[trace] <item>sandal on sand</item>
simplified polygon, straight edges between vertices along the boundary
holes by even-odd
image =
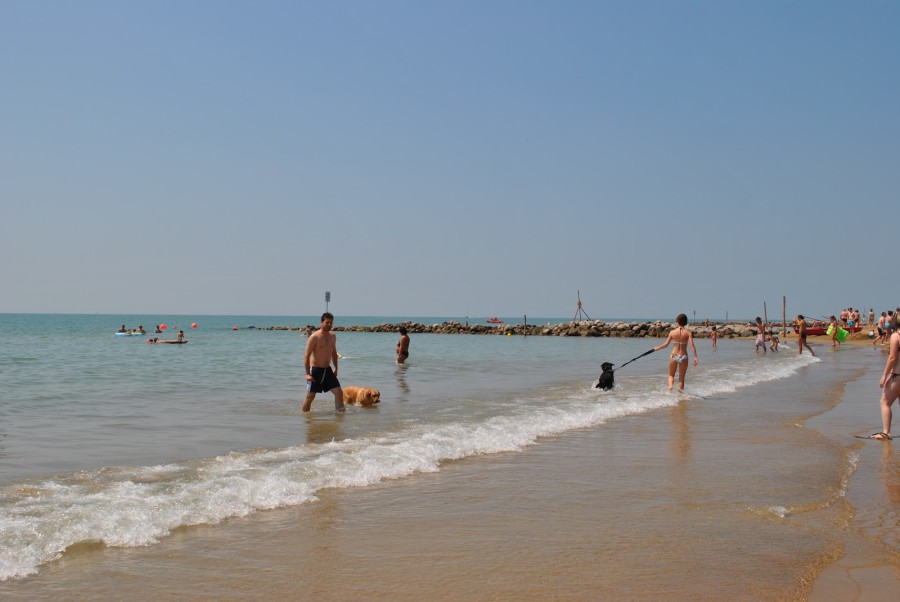
[[[887,434],[882,432],[878,432],[873,434],[868,438],[881,441],[888,441],[893,440],[891,436]]]

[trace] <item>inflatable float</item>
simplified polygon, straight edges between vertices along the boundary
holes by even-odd
[[[849,332],[844,329],[839,327],[834,337],[838,342],[843,342],[848,338]],[[834,325],[830,325],[826,331],[825,335],[831,336],[834,331]]]

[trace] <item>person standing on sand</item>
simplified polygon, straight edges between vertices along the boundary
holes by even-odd
[[[873,348],[879,342],[883,343],[885,339],[885,323],[887,314],[883,311],[877,322],[877,327],[876,325],[878,335],[873,342]]]
[[[831,332],[832,346],[835,347],[841,345],[841,342],[837,338],[840,327],[840,325],[834,315],[830,315],[830,328]]]
[[[875,317],[874,310],[873,308],[870,308],[868,315],[868,318],[867,325],[871,326],[874,321]]]
[[[401,336],[396,347],[397,358],[396,360],[398,364],[403,364],[409,355],[409,349],[410,339],[407,333],[406,327],[401,325],[399,329]]]
[[[797,316],[798,326],[798,339],[799,355],[802,355],[804,345],[809,351],[815,358],[815,354],[807,342],[807,325],[804,317],[802,314]]]
[[[307,383],[307,395],[302,408],[302,412],[308,412],[317,393],[330,391],[334,394],[336,412],[341,413],[345,411],[343,400],[343,391],[337,378],[339,355],[336,348],[336,335],[332,332],[334,316],[330,313],[326,312],[322,314],[320,328],[310,335],[307,342],[304,355],[305,376]],[[330,368],[333,362],[334,369]]]
[[[756,323],[757,333],[755,343],[755,350],[758,354],[759,349],[762,348],[763,352],[766,353],[766,346],[765,325],[760,317],[756,317]]]
[[[883,431],[870,435],[870,438],[883,441],[891,440],[892,405],[900,396],[900,360],[900,333],[895,332],[890,339],[889,356],[885,366],[883,374],[880,380],[880,385],[882,392],[880,403],[883,427]]]
[[[687,367],[688,353],[688,344],[694,355],[693,366],[698,366],[699,360],[691,331],[685,328],[687,321],[687,315],[682,313],[677,316],[676,321],[678,327],[670,331],[666,340],[662,345],[655,347],[654,351],[667,348],[670,342],[674,344],[669,360],[668,383],[668,390],[672,391],[674,384],[676,369],[679,374],[679,392],[683,392]]]
[[[882,344],[889,342],[890,338],[894,331],[894,311],[889,310],[885,318],[884,327],[885,335],[882,341]]]

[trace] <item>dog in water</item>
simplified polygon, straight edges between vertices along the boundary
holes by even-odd
[[[613,389],[614,385],[614,376],[613,363],[605,362],[601,364],[602,372],[595,387],[605,390]]]
[[[345,405],[354,404],[360,406],[370,407],[376,404],[380,403],[380,390],[372,388],[353,386],[348,386],[343,388],[343,401]]]

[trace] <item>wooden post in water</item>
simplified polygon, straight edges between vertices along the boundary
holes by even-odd
[[[786,327],[786,296],[783,296],[783,315],[782,332],[782,336],[786,336],[787,332]]]

